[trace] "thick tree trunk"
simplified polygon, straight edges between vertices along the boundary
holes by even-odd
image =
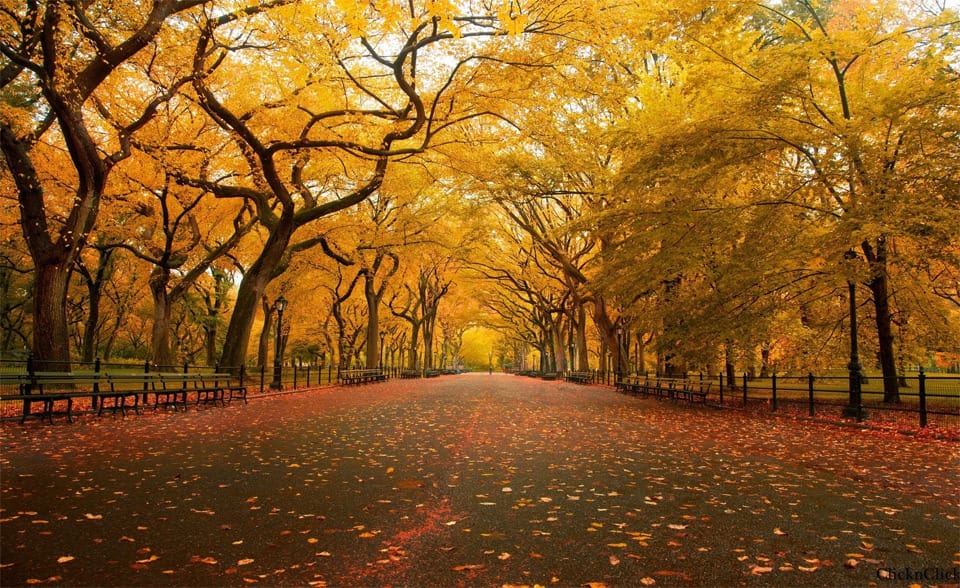
[[[375,280],[376,276],[369,271],[364,277],[364,293],[368,309],[366,331],[366,368],[371,369],[380,367],[379,310],[380,298],[377,294],[375,287]]]
[[[59,262],[38,264],[34,271],[33,300],[33,339],[32,352],[37,370],[54,371],[70,371],[69,335],[66,308],[66,300],[72,263],[68,262],[66,266]]]
[[[602,340],[612,357],[614,372],[622,374],[627,373],[627,369],[626,356],[618,343],[616,331],[616,327],[607,312],[605,302],[602,297],[597,297],[593,305],[593,314],[594,322],[597,327]]]
[[[263,315],[263,324],[258,343],[257,367],[263,369],[269,366],[270,339],[272,330],[273,313],[267,297],[263,296],[261,300],[261,307]]]
[[[289,205],[283,212],[275,228],[271,233],[260,255],[245,274],[240,284],[235,305],[227,331],[220,362],[221,369],[236,371],[246,362],[249,342],[256,313],[257,307],[285,252],[295,228],[293,221],[293,206]]]
[[[725,344],[724,367],[727,379],[727,387],[730,389],[736,389],[736,378],[734,360],[733,342],[729,341]]]
[[[576,369],[582,371],[590,369],[589,362],[589,352],[586,335],[586,309],[581,301],[577,308],[577,321],[575,333],[576,338],[575,343],[577,356]]]
[[[425,320],[422,326],[423,332],[423,345],[424,349],[423,366],[423,370],[428,370],[433,369],[433,359],[432,355],[433,345],[433,326],[429,320]]]
[[[88,292],[89,296],[87,317],[85,322],[81,352],[81,362],[87,363],[91,363],[95,360],[97,336],[99,331],[100,311],[100,304],[102,296],[102,283],[98,281],[91,281],[88,285]]]
[[[553,361],[551,371],[560,372],[566,372],[566,365],[562,334],[557,326],[554,326],[551,330],[552,339],[550,340]]]
[[[869,242],[863,242],[863,250],[870,265],[872,277],[868,285],[872,293],[874,306],[878,340],[878,351],[884,386],[884,403],[896,403],[900,402],[894,347],[893,323],[889,295],[889,275],[887,271],[887,252],[886,241],[884,237],[877,238],[875,249]]]
[[[165,367],[170,367],[174,365],[174,360],[170,346],[170,339],[171,303],[167,286],[169,281],[169,271],[158,266],[153,271],[149,280],[149,285],[153,300],[153,321],[151,345],[151,358],[155,365]]]

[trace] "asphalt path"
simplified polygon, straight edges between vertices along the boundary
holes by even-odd
[[[607,388],[484,373],[320,390],[253,400],[248,404],[112,418],[84,417],[74,424],[4,424],[0,430],[0,585],[121,586],[505,586],[892,586],[956,584],[960,560],[960,454],[957,443],[758,416],[621,395]]]

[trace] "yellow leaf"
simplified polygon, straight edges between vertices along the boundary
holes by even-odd
[[[255,560],[251,558],[246,558],[238,560],[237,565],[240,566],[248,565],[254,562]]]
[[[57,563],[66,563],[74,560],[76,558],[72,556],[62,556],[57,559]]]

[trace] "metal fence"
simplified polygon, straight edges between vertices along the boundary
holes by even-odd
[[[340,369],[333,365],[311,365],[293,364],[281,366],[279,383],[276,379],[275,366],[241,366],[237,368],[183,364],[175,365],[160,365],[147,362],[108,362],[99,360],[92,362],[71,361],[68,365],[41,361],[29,359],[0,359],[0,419],[20,418],[23,402],[10,397],[20,395],[19,386],[30,373],[64,371],[66,367],[73,373],[130,374],[143,373],[230,373],[234,381],[247,387],[249,398],[334,385],[339,382]],[[397,368],[383,369],[389,377],[412,377],[408,371]],[[78,399],[77,413],[92,409],[83,400]]]
[[[589,375],[588,383],[615,386],[617,382],[655,381],[671,381],[678,390],[685,383],[711,383],[704,403],[717,407],[731,408],[840,422],[864,422],[869,425],[881,427],[936,430],[952,437],[960,437],[960,376],[945,374],[925,374],[922,370],[898,377],[899,402],[884,402],[883,378],[879,376],[865,377],[861,383],[861,401],[856,407],[850,405],[849,376],[835,376],[804,374],[752,377],[745,374],[731,381],[722,374],[713,376],[699,374],[678,378],[666,378],[651,374],[618,375],[609,371],[593,370],[589,372],[574,372],[579,375]],[[532,369],[510,372],[530,377],[550,379],[565,378],[571,374],[545,374]],[[670,397],[677,401],[682,395]]]
[[[714,376],[697,375],[686,378],[712,383],[705,402],[715,406],[844,422],[863,422],[880,427],[936,429],[952,436],[960,436],[960,377],[940,374],[928,375],[922,371],[898,377],[898,402],[884,402],[883,378],[879,376],[864,378],[861,384],[860,402],[854,407],[851,402],[849,376],[797,375],[772,375],[768,377],[751,377],[745,374],[732,381],[722,375]],[[598,382],[606,383],[609,378],[606,374],[598,374]]]

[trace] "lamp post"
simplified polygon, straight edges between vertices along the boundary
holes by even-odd
[[[615,385],[622,380],[621,368],[623,363],[622,357],[623,353],[623,326],[618,324],[616,328],[617,352],[614,358],[615,362]]]
[[[277,313],[277,325],[275,342],[274,365],[274,373],[273,380],[270,385],[270,389],[278,390],[282,390],[282,316],[287,303],[286,299],[281,294],[275,302]]]
[[[843,410],[843,416],[856,418],[859,423],[867,416],[862,404],[862,366],[859,361],[858,350],[856,284],[851,278],[847,280],[848,289],[850,332],[850,356],[848,365],[849,377],[849,403]],[[857,260],[857,255],[854,251],[850,250],[843,254],[846,260]]]

